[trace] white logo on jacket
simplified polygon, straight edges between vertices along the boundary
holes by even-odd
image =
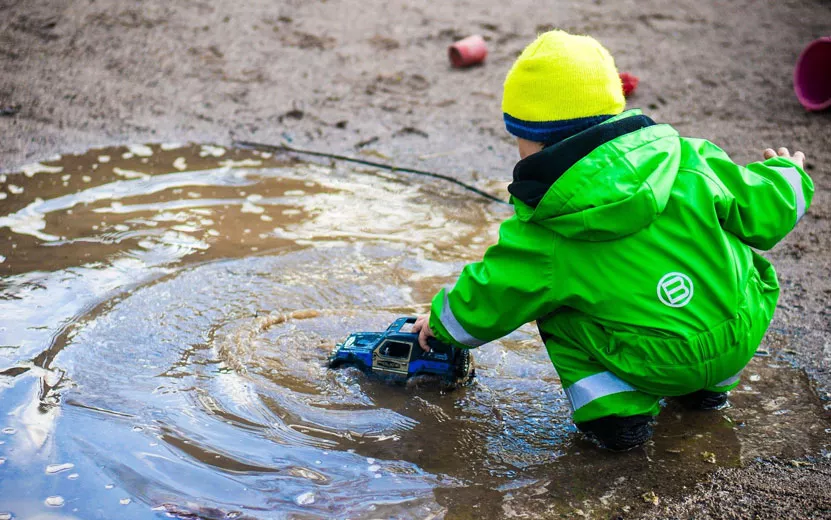
[[[678,272],[671,272],[666,274],[659,280],[657,288],[657,294],[660,302],[668,306],[678,308],[686,305],[691,301],[694,291],[693,281],[686,275]]]

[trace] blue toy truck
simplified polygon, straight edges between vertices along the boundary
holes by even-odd
[[[350,334],[345,341],[336,345],[329,359],[330,369],[345,365],[355,366],[363,371],[402,381],[416,375],[432,375],[440,377],[444,383],[454,385],[465,383],[475,376],[470,351],[442,343],[432,338],[428,341],[431,351],[426,353],[418,344],[418,334],[411,332],[403,332],[402,329],[416,322],[416,317],[403,317],[394,321],[385,332],[361,332]]]

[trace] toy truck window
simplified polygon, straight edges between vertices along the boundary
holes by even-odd
[[[400,328],[398,332],[401,333],[411,333],[414,325],[414,323],[404,323]]]
[[[380,348],[379,354],[384,356],[404,359],[409,358],[411,346],[411,344],[397,341],[386,341]]]
[[[381,334],[355,334],[353,341],[355,347],[366,347],[371,345],[377,341],[380,335]]]

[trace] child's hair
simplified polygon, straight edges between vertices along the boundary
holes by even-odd
[[[559,30],[554,30],[542,34],[525,48],[512,67],[505,80],[502,107],[506,126],[509,133],[528,140],[544,143],[556,141],[561,134],[570,134],[598,123],[622,112],[626,107],[620,78],[611,55],[597,40],[588,36],[573,35]]]

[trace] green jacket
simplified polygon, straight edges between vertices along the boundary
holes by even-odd
[[[501,224],[498,243],[489,248],[482,261],[466,265],[453,289],[440,291],[433,299],[430,327],[439,340],[470,349],[504,336],[527,322],[536,320],[545,341],[568,341],[576,322],[593,328],[593,348],[606,349],[617,333],[664,338],[690,338],[738,318],[744,308],[751,317],[760,304],[772,312],[779,291],[772,265],[750,248],[769,250],[792,230],[809,205],[814,191],[811,179],[789,159],[775,158],[739,167],[722,150],[705,140],[680,137],[672,126],[654,123],[636,110],[631,110],[518,162],[509,190],[516,214]],[[630,348],[640,348],[636,339]]]

